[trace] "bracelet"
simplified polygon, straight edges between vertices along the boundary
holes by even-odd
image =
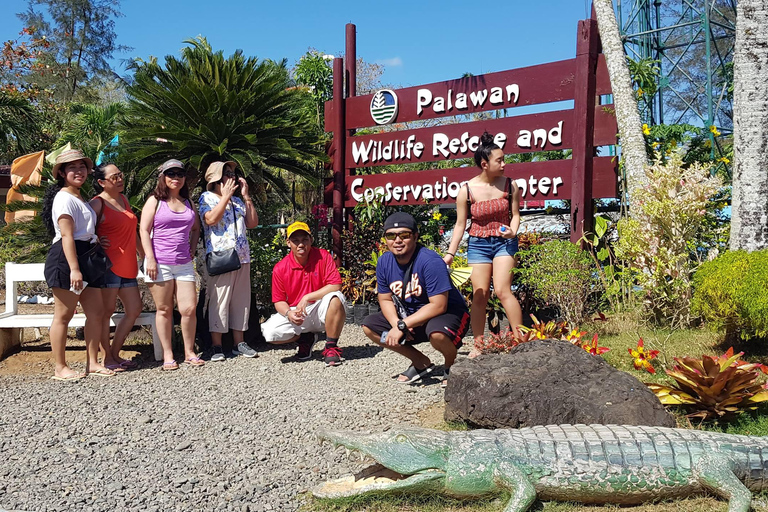
[[[455,257],[455,254],[450,252],[446,252],[446,255],[450,255],[454,257]]]

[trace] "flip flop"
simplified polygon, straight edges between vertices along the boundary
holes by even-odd
[[[66,377],[57,376],[55,375],[50,378],[53,380],[65,382],[70,382],[77,381],[85,377],[85,374],[80,372],[76,372]]]
[[[138,367],[138,364],[131,360],[124,360],[119,364],[123,367],[127,369],[133,369]]]
[[[191,357],[193,358],[185,359],[184,363],[194,367],[199,367],[204,365],[205,363],[203,359],[199,357]]]
[[[175,360],[174,360],[170,362],[164,362],[162,366],[162,370],[165,371],[171,371],[178,370],[179,366]]]
[[[115,372],[124,372],[128,369],[121,364],[111,364],[109,365],[105,365],[106,368]]]
[[[110,369],[106,368],[102,369],[100,369],[91,371],[86,374],[88,375],[92,375],[104,377],[114,377],[116,374],[116,372]]]
[[[449,371],[449,367],[444,370],[444,375],[441,384],[441,388],[446,388],[448,384]]]
[[[399,384],[411,384],[421,379],[433,371],[435,367],[435,363],[433,363],[421,370],[417,369],[412,365],[405,371],[400,374],[394,376],[391,378],[398,379],[402,376],[406,377],[409,380],[395,380]]]

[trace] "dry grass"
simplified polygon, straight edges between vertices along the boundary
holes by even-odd
[[[316,500],[308,497],[298,512],[457,512],[502,512],[510,495],[504,494],[499,497],[474,500],[455,500],[441,496],[375,498],[351,500]],[[605,512],[623,510],[630,512],[725,512],[729,509],[727,502],[713,498],[704,496],[628,507],[621,507],[617,505],[584,505],[576,503],[550,502],[536,502],[530,510],[537,512]],[[768,495],[756,495],[752,503],[752,510],[756,512],[768,512]]]

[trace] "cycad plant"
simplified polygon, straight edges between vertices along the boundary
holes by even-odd
[[[34,138],[40,132],[39,115],[32,104],[25,98],[20,95],[5,91],[0,91],[0,151],[4,152],[9,150],[14,142],[19,155],[31,150],[34,143]]]
[[[266,185],[270,184],[287,199],[289,190],[280,172],[285,171],[301,176],[314,183],[318,182],[314,164],[324,159],[323,134],[316,122],[311,95],[303,88],[293,88],[285,63],[245,57],[240,49],[226,59],[221,51],[214,52],[205,38],[201,37],[187,41],[180,58],[167,55],[163,66],[155,60],[134,63],[135,80],[127,89],[129,101],[125,125],[125,137],[136,165],[147,172],[169,158],[176,158],[189,163],[202,173],[210,162],[223,159],[236,161],[247,177],[254,183],[258,198],[265,200]]]

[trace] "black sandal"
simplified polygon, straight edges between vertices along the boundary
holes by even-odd
[[[434,363],[421,370],[416,369],[412,364],[407,370],[399,374],[392,377],[392,378],[397,379],[402,376],[406,377],[409,380],[395,380],[399,384],[411,384],[421,379],[425,376],[429,374],[433,371],[435,367]]]

